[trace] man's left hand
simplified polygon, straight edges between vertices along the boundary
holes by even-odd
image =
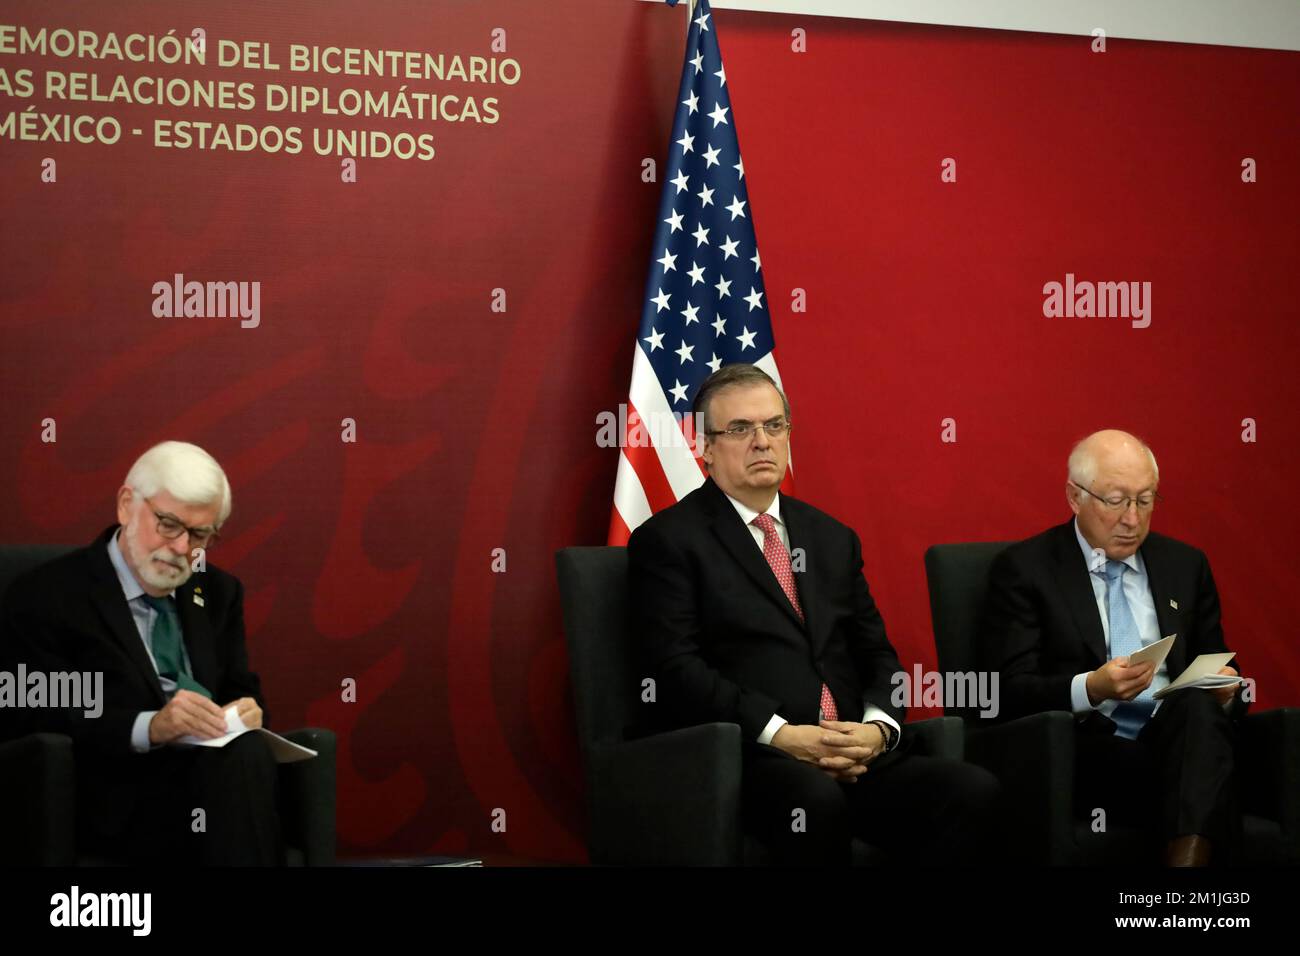
[[[1216,698],[1221,705],[1226,705],[1236,694],[1242,685],[1236,684],[1225,687],[1212,689],[1210,691]],[[1224,675],[1238,676],[1238,671],[1231,667],[1224,667],[1217,674]]]
[[[250,729],[260,728],[262,724],[262,711],[256,700],[250,697],[245,697],[229,703],[222,707],[223,712],[232,706],[236,706],[238,715],[246,727]]]
[[[826,732],[820,741],[828,747],[836,749],[838,755],[820,758],[819,765],[828,770],[844,770],[856,765],[867,766],[885,750],[885,740],[882,731],[874,724],[821,720],[818,725]]]

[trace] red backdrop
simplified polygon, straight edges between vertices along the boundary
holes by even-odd
[[[201,23],[177,5],[8,3],[0,21],[16,25],[183,34],[202,25],[210,37],[486,55],[496,27],[523,71],[517,86],[411,85],[500,97],[500,123],[396,124],[435,133],[433,161],[360,160],[356,184],[341,183],[338,158],[152,148],[147,134],[112,146],[0,140],[0,318],[4,338],[0,541],[86,542],[113,518],[112,495],[133,458],[153,441],[175,437],[203,444],[228,468],[235,510],[215,561],[245,580],[250,649],[279,728],[322,723],[339,731],[339,833],[342,853],[496,852],[555,860],[582,859],[582,787],[553,567],[555,548],[605,539],[617,452],[596,446],[596,416],[625,398],[660,182],[643,182],[642,159],[665,156],[685,31],[683,12],[643,3],[373,2],[362,17],[341,1],[271,11],[251,2],[205,11]],[[716,11],[776,328],[779,364],[800,423],[794,446],[799,494],[855,526],[864,540],[867,574],[904,663],[935,665],[921,555],[931,542],[1024,537],[1064,518],[1064,458],[1072,441],[1099,426],[1127,427],[1146,437],[1159,455],[1165,499],[1152,524],[1209,551],[1223,598],[1226,631],[1267,706],[1300,703],[1300,664],[1287,636],[1298,520],[1284,502],[1297,466],[1293,270],[1297,257],[1300,61],[1291,53],[1111,40],[1103,55],[1081,38]],[[235,319],[155,319],[151,286],[179,271],[189,278],[262,282],[262,325],[243,330]],[[1084,280],[1152,282],[1152,323],[1043,317],[1043,284],[1070,273]],[[51,103],[0,94],[0,109],[115,115],[148,128],[154,117],[215,118],[163,107]],[[195,76],[187,68],[0,55],[0,68]],[[317,85],[395,90],[400,81],[331,77]],[[1258,160],[1259,182],[1241,182],[1242,158]],[[45,157],[57,160],[57,184],[39,181]],[[358,442],[341,442],[341,419],[356,419]],[[940,182],[943,158],[957,160],[957,183]],[[357,679],[357,703],[339,701],[345,677]],[[807,53],[791,51],[792,28],[807,30]],[[957,442],[940,442],[942,419],[956,419]],[[1258,442],[1242,443],[1243,418],[1257,421]],[[287,123],[257,112],[217,120]],[[44,418],[56,419],[57,443],[40,440]],[[507,572],[492,572],[492,549],[505,548]],[[806,290],[807,312],[791,312],[793,289]],[[220,78],[294,81],[228,70]],[[506,290],[506,312],[492,312],[493,289]],[[506,832],[491,830],[493,809],[506,810]]]

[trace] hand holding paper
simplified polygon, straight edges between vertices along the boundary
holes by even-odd
[[[226,725],[222,710],[204,695],[188,690],[178,690],[165,706],[154,715],[148,729],[150,743],[155,745],[175,742],[185,737],[191,737],[195,739],[220,737]]]
[[[1234,669],[1226,666],[1235,655],[1231,652],[1215,654],[1203,654],[1194,659],[1178,678],[1155,694],[1154,698],[1158,700],[1177,690],[1190,687],[1216,690],[1229,690],[1229,695],[1216,694],[1224,703],[1241,680]]]
[[[239,714],[237,704],[232,704],[225,707],[224,714],[226,725],[226,731],[224,735],[212,738],[202,738],[192,735],[183,736],[177,739],[176,743],[186,745],[212,747],[223,747],[237,737],[251,729],[244,724]]]
[[[1224,667],[1218,673],[1218,675],[1233,677],[1237,678],[1236,683],[1228,684],[1220,688],[1212,688],[1211,691],[1216,697],[1221,705],[1226,705],[1236,693],[1237,684],[1243,683],[1234,667]]]
[[[294,743],[260,726],[262,712],[255,702],[252,710],[245,708],[243,713],[256,720],[259,726],[253,727],[247,726],[241,716],[240,705],[246,698],[225,707],[227,730],[225,735],[211,739],[204,739],[193,736],[182,737],[175,743],[186,745],[208,747],[224,747],[243,734],[253,732],[263,735],[267,738],[277,763],[295,762],[317,756],[317,752]]]
[[[226,710],[232,707],[237,708],[238,716],[244,726],[249,729],[256,729],[262,727],[262,711],[256,700],[250,697],[243,697],[228,704],[221,709]]]

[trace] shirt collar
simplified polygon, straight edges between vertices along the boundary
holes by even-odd
[[[748,526],[758,517],[760,513],[750,508],[735,498],[724,492],[744,523]],[[771,515],[778,526],[783,525],[780,513],[780,493],[778,492],[773,501],[765,513]]]
[[[1076,516],[1073,525],[1077,540],[1083,553],[1086,564],[1090,572],[1104,574],[1108,559],[1102,549],[1092,547],[1081,533]],[[1144,570],[1138,551],[1123,560],[1123,563],[1136,573],[1143,574]]]
[[[116,573],[126,599],[128,602],[144,596],[146,592],[129,567],[119,545],[118,538],[125,529],[119,528],[118,532],[111,536],[107,548],[110,561]],[[174,596],[174,590],[168,592],[168,596]]]

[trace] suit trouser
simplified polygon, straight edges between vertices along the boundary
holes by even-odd
[[[1106,811],[1106,821],[1157,831],[1165,841],[1181,835],[1200,834],[1231,853],[1239,842],[1240,822],[1234,791],[1234,724],[1216,698],[1206,690],[1191,688],[1168,695],[1135,740],[1083,730],[1076,733],[1075,814],[1091,820],[1098,808]]]
[[[952,760],[897,752],[879,757],[855,783],[838,782],[816,766],[796,759],[774,747],[748,743],[744,747],[742,797],[745,830],[762,839],[778,862],[799,865],[848,865],[851,861],[851,839],[855,836],[883,849],[902,862],[929,865],[941,863],[973,864],[981,859],[1001,789],[995,777],[980,767]]]
[[[282,865],[284,857],[278,812],[278,769],[264,736],[249,732],[221,748],[161,748],[146,754],[124,756],[119,761],[95,764],[85,778],[78,766],[79,839],[90,852],[137,864]],[[131,777],[135,801],[121,826],[105,832],[103,807],[98,804],[101,775],[115,771]]]

